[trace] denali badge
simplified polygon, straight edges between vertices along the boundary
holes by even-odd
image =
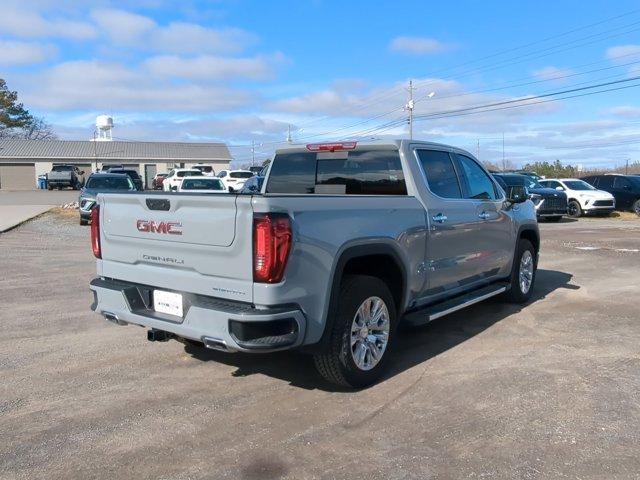
[[[182,235],[182,231],[181,229],[182,225],[180,222],[176,222],[168,221],[170,222],[161,221],[163,222],[158,222],[146,220],[137,220],[137,227],[138,231],[142,232],[146,232],[167,234],[178,235]]]

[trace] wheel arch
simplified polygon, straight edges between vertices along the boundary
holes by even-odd
[[[522,239],[528,240],[532,243],[534,247],[536,252],[537,257],[539,252],[540,246],[540,238],[538,230],[530,226],[521,226],[518,232],[518,243]]]
[[[324,327],[322,337],[318,343],[310,345],[307,349],[313,352],[324,350],[327,346],[335,317],[333,313],[337,307],[338,298],[342,281],[345,275],[353,274],[370,275],[381,279],[387,284],[396,303],[396,310],[398,317],[406,304],[408,295],[408,273],[402,252],[392,239],[383,238],[368,239],[361,243],[356,242],[345,245],[341,248],[336,256],[330,280],[328,296],[324,313]]]

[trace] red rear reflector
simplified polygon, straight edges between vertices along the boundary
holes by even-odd
[[[292,237],[290,218],[283,214],[255,214],[254,219],[253,242],[254,257],[253,261],[254,271],[254,281],[262,283],[277,283],[282,280],[289,253]]]
[[[327,143],[307,144],[306,147],[309,151],[329,151],[352,150],[356,148],[357,142],[343,142]]]
[[[93,253],[96,258],[101,259],[100,231],[99,218],[99,206],[95,205],[92,209],[90,215],[90,219],[91,223],[90,227],[91,237],[91,244]]]

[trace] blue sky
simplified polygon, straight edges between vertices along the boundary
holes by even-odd
[[[503,132],[506,158],[517,165],[536,160],[560,160],[585,166],[623,164],[627,159],[640,160],[640,87],[515,108],[460,115],[441,113],[640,76],[640,9],[636,1],[552,1],[363,2],[303,1],[292,2],[222,1],[215,2],[140,0],[126,2],[104,1],[3,0],[0,18],[0,74],[34,112],[47,118],[62,138],[90,138],[95,115],[111,113],[117,124],[114,137],[135,140],[224,141],[230,144],[240,164],[250,158],[250,143],[255,141],[258,160],[270,156],[291,125],[293,140],[305,142],[327,139],[406,136],[405,111],[408,79],[415,82],[415,115],[440,114],[415,121],[414,137],[458,145],[480,153],[481,160],[501,160]],[[632,81],[606,87],[612,88],[639,84]]]

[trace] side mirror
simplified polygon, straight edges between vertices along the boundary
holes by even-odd
[[[177,192],[178,189],[177,186],[172,186],[171,189],[171,191]]]
[[[85,171],[81,171],[83,170],[79,171],[80,176],[81,175],[84,175],[85,173]]]
[[[560,191],[564,191],[564,188],[561,186],[557,186],[555,189],[555,190]]]
[[[523,203],[528,200],[529,196],[527,191],[524,186],[510,186],[507,191],[507,201],[512,204],[516,204]]]

